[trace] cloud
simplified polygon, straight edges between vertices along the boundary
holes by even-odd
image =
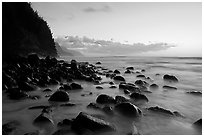
[[[170,48],[175,47],[175,45],[162,42],[156,43],[146,44],[142,43],[126,44],[128,43],[113,42],[112,40],[108,41],[104,40],[99,40],[91,39],[87,37],[83,37],[81,38],[77,36],[73,37],[74,36],[68,36],[64,37],[59,37],[54,40],[60,44],[60,45],[65,47],[69,49],[80,50],[80,51],[83,50],[83,53],[86,55],[94,54],[99,55],[109,55],[107,56],[114,55],[137,55],[141,53],[148,53],[149,51],[154,52],[164,50],[166,50]]]
[[[99,12],[110,12],[111,10],[111,8],[107,5],[106,5],[101,8],[96,8],[90,7],[83,9],[83,11],[88,13]]]

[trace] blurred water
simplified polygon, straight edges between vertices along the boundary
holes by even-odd
[[[50,130],[41,129],[43,134],[51,134],[57,130],[56,124],[60,121],[66,118],[72,119],[76,117],[80,111],[84,111],[106,120],[115,124],[118,132],[113,134],[126,134],[130,133],[132,128],[131,125],[134,120],[138,129],[141,134],[173,134],[171,135],[180,134],[201,134],[191,126],[194,122],[202,117],[202,97],[185,93],[193,90],[202,91],[202,58],[174,58],[164,57],[166,58],[158,57],[124,57],[64,57],[63,59],[69,61],[74,58],[78,61],[86,61],[94,64],[98,61],[100,61],[103,67],[113,70],[117,69],[122,72],[122,74],[128,82],[134,82],[139,78],[136,78],[136,74],[124,74],[125,68],[132,65],[135,69],[134,71],[138,70],[145,69],[144,75],[151,77],[154,81],[147,80],[148,83],[155,83],[159,85],[159,89],[154,91],[151,93],[145,93],[149,100],[149,103],[134,103],[143,110],[144,115],[139,118],[129,118],[116,114],[114,116],[108,115],[102,112],[85,108],[91,102],[95,102],[97,96],[102,93],[108,94],[114,97],[117,95],[121,95],[130,98],[124,95],[122,90],[118,89],[110,89],[108,84],[103,84],[104,90],[99,90],[95,88],[96,86],[91,83],[82,81],[76,81],[84,86],[84,90],[74,91],[70,91],[70,102],[78,104],[73,107],[60,107],[56,103],[52,115],[55,124],[54,129]],[[5,123],[10,120],[17,120],[22,122],[19,131],[13,134],[23,134],[29,131],[39,129],[39,128],[32,125],[32,121],[40,114],[40,110],[28,110],[28,107],[38,105],[49,105],[48,99],[44,97],[46,93],[42,92],[43,88],[31,93],[32,94],[41,95],[41,99],[37,101],[30,100],[20,101],[14,101],[8,100],[6,96],[3,93],[2,119],[4,124]],[[184,115],[186,118],[173,117],[148,111],[144,108],[157,105],[172,111],[177,111]],[[168,83],[162,80],[162,76],[165,74],[173,74],[179,79],[179,83]],[[178,88],[178,90],[172,91],[164,91],[162,87],[165,84],[174,86]],[[93,92],[93,96],[81,96],[81,94],[88,94],[90,91]],[[110,79],[103,77],[103,81],[112,81]],[[59,86],[53,86],[54,92]],[[157,73],[161,74],[158,76],[154,75]]]

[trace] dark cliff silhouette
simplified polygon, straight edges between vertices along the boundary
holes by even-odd
[[[15,55],[27,55],[30,53],[37,53],[38,55],[45,56],[49,55],[52,56],[57,56],[57,51],[56,51],[54,39],[52,38],[52,34],[49,27],[48,28],[47,22],[42,19],[38,14],[38,13],[33,10],[30,3],[22,2],[3,2],[2,5],[2,51],[3,61],[9,60],[11,57],[15,58]]]

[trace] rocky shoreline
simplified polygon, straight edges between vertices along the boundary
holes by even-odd
[[[39,58],[37,54],[31,54],[27,57],[19,57],[15,63],[9,64],[3,67],[2,76],[2,80],[3,93],[4,91],[10,100],[27,100],[25,99],[37,100],[41,97],[37,95],[29,95],[28,92],[34,92],[38,88],[46,88],[42,91],[50,94],[46,96],[46,97],[49,102],[62,102],[61,106],[71,107],[77,105],[69,102],[70,100],[69,92],[73,90],[83,90],[83,86],[74,81],[79,80],[90,82],[96,85],[96,89],[103,90],[102,81],[102,76],[108,77],[113,80],[109,83],[111,88],[118,88],[124,91],[124,94],[130,98],[128,98],[118,95],[114,97],[106,94],[102,94],[98,95],[95,102],[90,102],[87,108],[103,112],[109,115],[113,115],[118,113],[126,117],[143,117],[142,109],[133,103],[138,101],[149,102],[148,97],[143,93],[152,93],[146,88],[148,87],[155,89],[159,88],[157,84],[150,84],[144,80],[147,79],[152,80],[141,72],[145,72],[144,69],[139,72],[134,72],[134,67],[127,67],[125,72],[126,74],[139,73],[138,77],[142,78],[143,80],[137,80],[133,83],[126,82],[126,79],[122,76],[120,71],[116,69],[114,70],[109,70],[101,66],[101,62],[97,62],[96,65],[90,64],[87,62],[78,62],[74,60],[67,62],[63,60],[58,60],[54,57]],[[63,134],[70,130],[74,134],[97,134],[102,132],[113,133],[117,131],[117,129],[115,125],[103,119],[101,119],[85,112],[81,112],[73,119],[65,119],[56,124],[59,127],[64,127],[57,130],[58,131],[53,131],[53,134]],[[41,113],[35,118],[32,124],[37,126],[47,124],[51,126],[55,124],[51,116],[53,105],[42,105],[40,106],[34,106],[27,109],[40,109]],[[152,106],[145,110],[176,117],[185,117],[179,112],[170,110],[157,106]],[[11,134],[15,130],[19,123],[15,121],[11,121],[2,125],[2,134]],[[167,74],[163,76],[163,80],[166,80],[170,82],[179,82],[178,77]],[[126,134],[140,134],[133,122],[133,128],[132,132]],[[56,92],[49,88],[50,85],[60,85]],[[193,124],[199,127],[202,127],[202,118]],[[176,90],[176,88],[166,85],[163,87],[167,90]],[[33,131],[24,134],[42,134],[38,131],[32,132]],[[80,96],[92,96],[92,92]],[[114,82],[119,81],[118,85]]]

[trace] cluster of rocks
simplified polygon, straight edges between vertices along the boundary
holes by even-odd
[[[17,61],[16,62],[12,64],[8,64],[3,67],[2,76],[2,86],[5,91],[11,99],[22,99],[30,97],[27,93],[28,91],[32,91],[37,89],[38,88],[46,87],[50,85],[56,85],[60,83],[64,80],[65,80],[70,83],[73,79],[86,80],[84,81],[96,82],[101,80],[101,77],[97,76],[96,70],[95,66],[86,62],[82,62],[80,63],[74,60],[73,59],[70,63],[63,61],[65,60],[57,60],[56,58],[48,56],[45,58],[39,58],[37,54],[31,54],[27,57],[18,57]],[[67,84],[63,85],[62,84],[60,88],[63,90],[80,89],[82,89],[81,85],[80,85],[76,83],[73,83],[69,85]]]

